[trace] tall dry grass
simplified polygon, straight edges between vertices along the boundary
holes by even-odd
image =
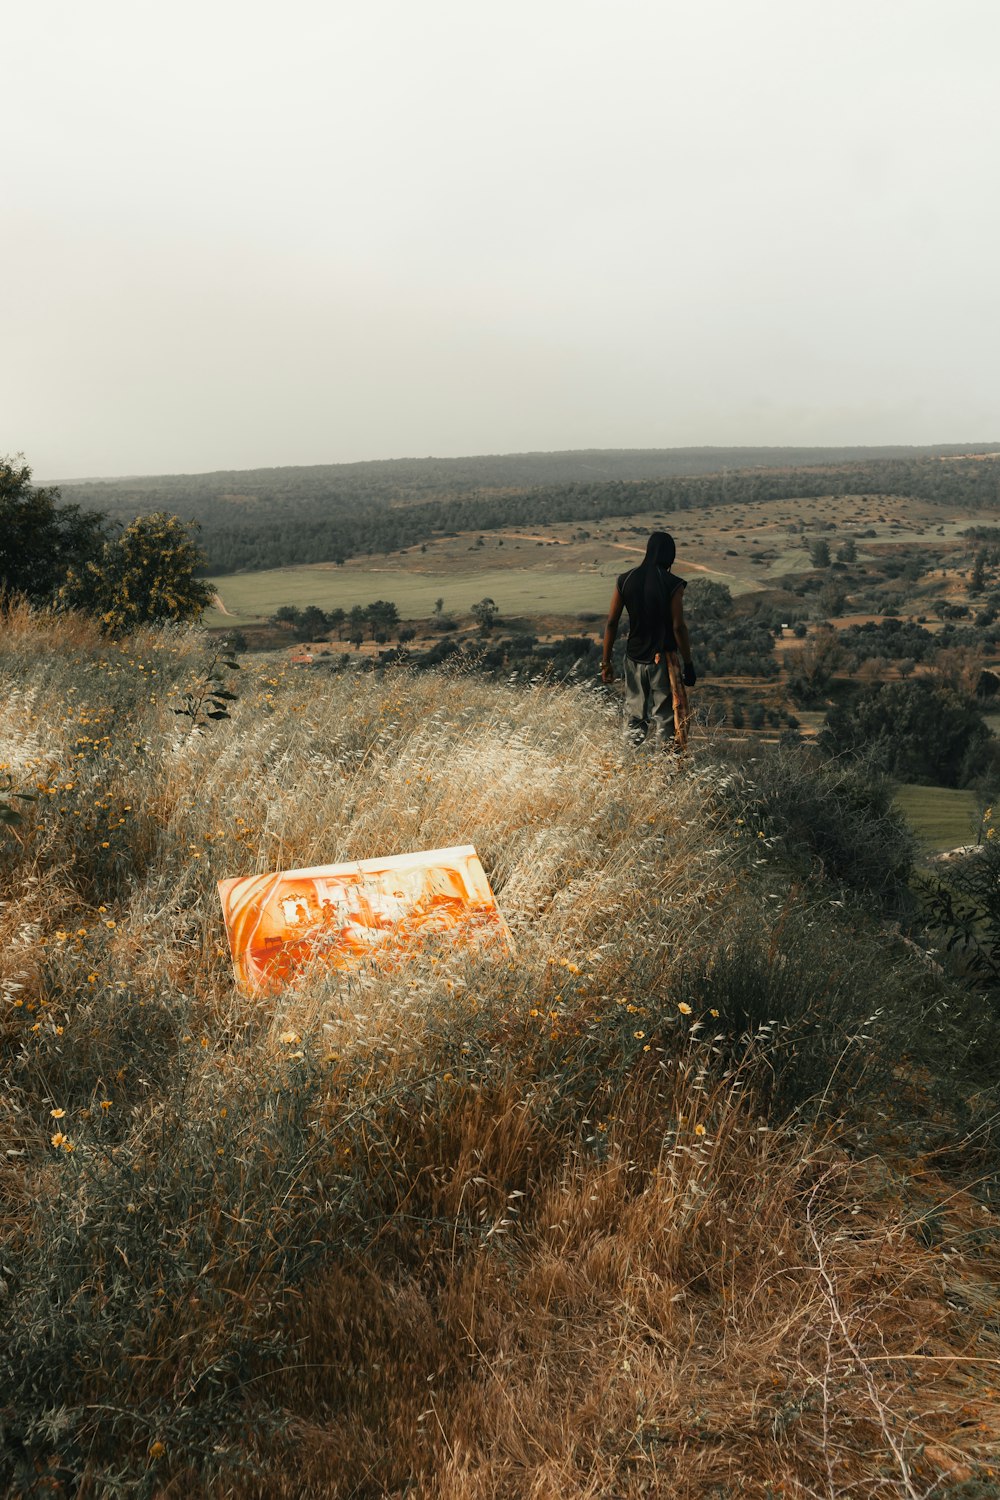
[[[938,1026],[951,998],[921,961],[833,891],[806,891],[770,861],[767,832],[729,812],[709,746],[687,766],[620,748],[609,711],[584,691],[501,687],[469,675],[307,675],[270,660],[244,663],[233,718],[199,734],[175,710],[204,674],[208,652],[198,633],[149,634],[111,648],[77,620],[7,617],[0,647],[0,751],[23,819],[3,829],[2,994],[0,1469],[8,1494],[501,1497],[1000,1495],[990,1471],[996,1452],[997,1221],[953,1175],[963,1147],[949,1138],[950,1182],[934,1170],[944,1128],[897,1044],[901,1030]],[[442,949],[392,974],[312,975],[274,1001],[243,997],[233,983],[214,884],[219,877],[462,842],[476,844],[517,944],[501,961]]]

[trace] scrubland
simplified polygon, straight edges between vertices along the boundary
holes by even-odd
[[[83,622],[11,610],[0,624],[0,755],[16,820],[1,825],[0,1475],[9,1495],[307,1497],[557,1497],[899,1496],[983,1500],[999,1495],[1000,1241],[990,1188],[995,1170],[995,1023],[989,1008],[894,926],[911,848],[888,797],[848,769],[823,772],[798,755],[739,768],[704,734],[684,763],[621,747],[612,709],[583,689],[486,683],[471,673],[301,675],[258,657],[231,676],[231,718],[206,720],[198,708],[210,650],[197,632],[149,634],[110,644]],[[517,946],[501,958],[443,946],[389,972],[308,975],[278,998],[247,997],[235,987],[214,883],[223,876],[467,842],[476,844]]]

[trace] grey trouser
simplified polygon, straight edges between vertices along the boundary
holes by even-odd
[[[636,662],[625,655],[625,708],[627,737],[637,744],[642,743],[651,727],[657,740],[665,745],[672,743],[675,731],[673,699],[669,669],[665,652],[658,664]]]

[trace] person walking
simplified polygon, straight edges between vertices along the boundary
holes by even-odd
[[[666,532],[654,532],[649,538],[643,563],[618,577],[609,610],[603,644],[602,679],[606,684],[614,681],[612,653],[623,608],[629,615],[629,630],[625,655],[625,702],[628,738],[637,746],[645,740],[651,728],[658,745],[681,752],[687,745],[689,711],[686,689],[696,683],[689,636],[683,613],[683,594],[687,582],[672,572],[676,551],[674,539]]]

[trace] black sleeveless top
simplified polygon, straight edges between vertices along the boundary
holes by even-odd
[[[632,660],[641,663],[652,663],[658,653],[678,650],[672,623],[671,600],[677,591],[686,587],[686,581],[664,568],[654,565],[641,565],[617,578],[617,587],[629,616],[629,633],[625,652]]]

